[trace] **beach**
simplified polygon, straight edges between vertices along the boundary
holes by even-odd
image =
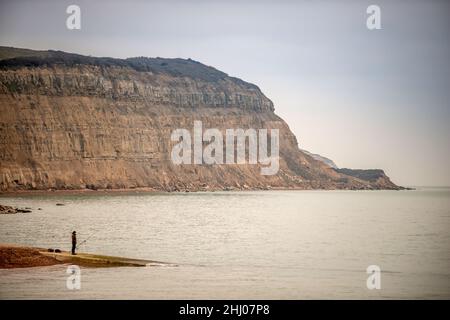
[[[40,253],[46,249],[13,245],[11,244],[0,244],[0,268],[6,269],[7,268],[23,268],[45,266],[49,266],[56,265],[62,263],[56,259],[50,256],[46,256]]]
[[[62,264],[73,264],[84,267],[142,267],[154,265],[161,265],[165,264],[164,262],[120,257],[108,256],[98,254],[80,253],[73,255],[67,251],[55,252],[55,249],[50,249],[30,247],[7,244],[0,244],[0,269],[25,268],[47,266]]]

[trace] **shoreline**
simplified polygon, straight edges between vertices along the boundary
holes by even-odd
[[[158,261],[109,256],[97,254],[85,253],[80,252],[75,255],[71,255],[69,251],[52,252],[44,248],[24,246],[15,244],[4,244],[0,243],[0,269],[11,269],[50,266],[62,264],[73,264],[84,267],[89,267],[93,268],[100,267],[142,267],[156,265],[175,265],[173,264]]]
[[[99,189],[95,190],[89,189],[65,189],[43,190],[24,190],[0,191],[0,197],[5,196],[34,195],[41,195],[45,196],[52,195],[81,195],[85,194],[96,195],[130,193],[143,193],[141,194],[149,193],[172,194],[199,193],[230,192],[241,192],[264,191],[400,191],[417,190],[413,187],[402,187],[394,189],[369,189],[323,188],[303,188],[299,187],[289,188],[280,187],[264,188],[255,188],[241,189],[237,188],[225,189],[214,189],[182,190],[174,190],[176,191],[161,190],[148,187],[143,187],[141,188],[107,189]]]
[[[151,188],[130,188],[128,189],[100,189],[96,190],[88,189],[66,189],[44,190],[22,190],[4,191],[0,191],[0,196],[7,196],[30,195],[42,195],[46,196],[51,195],[73,195],[90,194],[94,195],[99,194],[105,194],[112,193],[110,194],[123,193],[170,193],[172,192],[158,190]]]

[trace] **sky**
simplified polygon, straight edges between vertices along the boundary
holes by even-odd
[[[263,93],[274,102],[275,112],[285,120],[298,139],[300,148],[331,158],[338,166],[363,169],[383,168],[395,183],[406,186],[450,186],[450,1],[402,0],[394,1],[364,0],[324,1],[320,0],[288,1],[188,1],[65,1],[10,1],[0,0],[0,45],[46,50],[53,49],[89,55],[124,58],[134,56],[191,58],[259,86]],[[81,30],[66,29],[67,8],[72,3],[81,8]],[[381,30],[369,30],[366,25],[368,5],[377,4],[381,10]]]

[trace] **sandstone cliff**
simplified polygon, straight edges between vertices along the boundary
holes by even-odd
[[[291,188],[310,189],[314,188],[335,189],[398,189],[387,177],[374,180],[337,171],[299,150],[297,140],[285,122],[275,114],[273,104],[256,86],[189,59],[138,58],[120,59],[89,57],[55,51],[33,51],[0,47],[0,191],[24,189],[106,189],[148,187],[158,190],[201,190]],[[195,120],[201,120],[206,128],[217,128],[223,131],[227,128],[277,128],[280,132],[280,169],[275,176],[260,175],[260,165],[174,165],[169,158],[173,144],[170,140],[171,131],[178,128],[191,129]]]

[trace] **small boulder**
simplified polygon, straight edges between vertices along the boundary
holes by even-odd
[[[16,212],[21,213],[29,213],[33,211],[26,209],[25,209],[16,209]]]

